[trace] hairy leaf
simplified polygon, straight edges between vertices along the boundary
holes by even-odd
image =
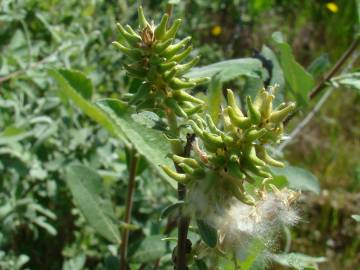
[[[292,267],[298,270],[318,269],[317,264],[321,263],[326,261],[326,258],[322,257],[313,257],[298,253],[290,253],[286,254],[275,254],[270,257],[276,262],[284,266],[291,267]]]
[[[251,58],[243,58],[239,59],[235,59],[223,61],[205,66],[191,69],[190,72],[184,76],[189,78],[208,77],[212,77],[216,74],[218,74],[218,77],[221,82],[226,82],[234,79],[240,76],[256,77],[256,78],[260,77],[262,68],[261,62],[259,60]]]
[[[67,169],[66,176],[66,181],[74,198],[75,203],[92,227],[102,236],[108,240],[118,245],[120,241],[119,231],[116,224],[114,223],[115,215],[111,205],[110,199],[106,196],[101,177],[97,173],[97,172],[83,165],[72,165]]]
[[[217,234],[217,230],[205,221],[201,219],[196,219],[199,232],[200,235],[202,240],[210,247],[212,247],[212,248],[216,246],[217,242],[218,235]]]
[[[355,73],[350,73],[338,76],[332,79],[331,82],[332,82],[334,86],[338,87],[340,86],[356,90],[360,92],[360,72],[353,72]]]
[[[135,252],[131,257],[130,260],[136,263],[145,263],[153,261],[159,258],[165,254],[166,250],[165,242],[163,241],[162,240],[163,236],[161,235],[152,235],[147,237],[143,240],[138,248]]]
[[[317,194],[321,193],[320,192],[320,187],[318,179],[313,174],[306,170],[298,167],[292,166],[287,166],[284,168],[276,168],[272,167],[272,171],[275,176],[275,181],[277,177],[281,176],[285,177],[288,183],[289,187],[295,189],[305,191],[311,191]]]
[[[67,98],[71,99],[77,107],[81,109],[86,115],[109,131],[112,134],[125,141],[125,137],[121,130],[115,126],[113,124],[109,119],[105,113],[103,112],[91,102],[92,90],[92,85],[90,80],[82,73],[78,71],[72,70],[58,69],[60,70],[48,70],[49,75],[53,77],[58,83],[60,87],[60,91],[65,94]]]
[[[312,76],[296,61],[291,49],[290,45],[284,41],[281,32],[275,32],[272,36],[275,45],[279,52],[279,56],[280,62],[285,78],[287,85],[292,93],[296,99],[298,104],[302,106],[306,105],[308,101],[308,95],[311,90],[314,86],[314,80]]]
[[[127,105],[118,100],[112,99],[104,99],[98,101],[97,104],[123,132],[131,143],[132,143],[139,153],[143,155],[148,161],[158,172],[158,173],[174,187],[176,187],[175,181],[166,175],[160,167],[162,165],[173,166],[172,162],[166,157],[171,151],[170,145],[163,135],[161,131],[145,126],[133,120],[138,114],[131,112]]]
[[[176,202],[170,205],[163,209],[160,215],[160,219],[162,219],[166,217],[174,211],[180,207],[184,204],[184,201],[180,201]]]
[[[222,90],[222,84],[220,80],[218,75],[216,75],[212,77],[207,95],[208,96],[207,100],[208,108],[210,115],[215,124],[218,122],[219,115],[221,107],[222,99],[223,95]]]

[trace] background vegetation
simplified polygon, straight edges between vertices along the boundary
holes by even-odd
[[[123,215],[127,181],[126,156],[120,143],[107,132],[85,116],[59,91],[59,86],[47,75],[50,68],[73,68],[83,71],[94,84],[94,98],[120,96],[131,87],[130,81],[121,67],[123,56],[110,45],[116,38],[115,22],[132,23],[136,18],[137,1],[84,0],[50,1],[26,0],[1,0],[0,5],[0,241],[0,269],[61,269],[65,270],[90,269],[112,269],[116,246],[112,246],[89,226],[74,204],[65,180],[65,168],[76,161],[86,164],[97,170],[103,178],[106,187],[116,205],[115,216],[119,221]],[[291,46],[296,59],[319,81],[353,41],[358,22],[356,2],[347,0],[329,1],[274,0],[268,1],[218,0],[170,1],[153,0],[142,3],[147,13],[158,21],[168,2],[174,3],[174,15],[185,20],[180,36],[192,35],[196,55],[201,55],[200,66],[227,59],[242,57],[257,57],[264,45],[278,49],[271,33],[280,31]],[[360,189],[360,92],[340,87],[330,93],[314,117],[284,149],[284,155],[290,164],[308,169],[319,179],[321,190],[320,194],[305,193],[299,204],[303,220],[292,232],[292,243],[286,247],[291,251],[304,253],[317,257],[326,257],[327,261],[319,265],[321,269],[356,269],[360,264],[360,225],[350,217],[359,211]],[[138,263],[144,261],[143,269],[154,269],[154,264],[149,265],[143,254],[148,248],[141,240],[146,236],[162,234],[166,220],[159,221],[160,212],[168,203],[176,201],[175,192],[149,171],[146,162],[142,161],[134,202],[133,219],[136,228],[131,235],[130,255],[134,262],[134,269],[139,269]],[[294,130],[320,99],[320,95],[289,123],[288,131]],[[358,65],[359,51],[355,51],[344,68],[353,71]],[[232,82],[224,85],[238,88],[244,95],[247,90],[246,84]],[[164,259],[170,265],[170,254]]]

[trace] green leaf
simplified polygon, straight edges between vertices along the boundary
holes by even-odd
[[[355,221],[360,222],[360,215],[352,215],[352,217]]]
[[[241,252],[240,256],[244,258],[238,261],[241,270],[252,270],[256,269],[257,270],[261,270],[265,269],[264,263],[262,255],[264,250],[265,250],[265,245],[263,241],[259,239],[254,239],[243,248],[240,252]]]
[[[172,167],[173,165],[170,159],[166,158],[168,154],[172,152],[170,145],[161,131],[149,127],[141,124],[133,120],[139,114],[131,112],[131,109],[125,104],[118,100],[112,99],[104,99],[98,101],[97,104],[122,131],[137,150],[141,154],[146,158],[149,163],[153,165],[154,169],[175,188],[177,186],[175,181],[166,175],[160,167],[159,165],[166,165]]]
[[[86,261],[86,257],[84,253],[82,253],[68,260],[66,260],[63,266],[62,270],[81,270],[84,268]]]
[[[120,261],[118,257],[112,256],[110,256],[105,259],[105,269],[108,270],[116,270],[120,269]]]
[[[0,145],[4,144],[8,144],[23,140],[34,135],[34,130],[28,131],[23,128],[21,128],[13,126],[8,126],[4,131],[0,133]]]
[[[64,78],[69,84],[72,88],[76,90],[83,98],[87,100],[91,100],[93,92],[93,87],[90,79],[87,78],[82,72],[74,70],[63,69],[59,69],[58,71]]]
[[[308,95],[311,90],[314,86],[314,80],[312,76],[296,61],[290,46],[284,41],[281,32],[275,32],[272,36],[275,45],[279,52],[279,57],[281,66],[285,77],[286,83],[292,93],[296,99],[299,105],[304,106],[308,103]]]
[[[313,61],[309,66],[307,70],[311,73],[313,77],[317,77],[321,75],[327,70],[330,68],[330,61],[328,56],[329,55],[325,53],[323,54],[322,54]]]
[[[160,215],[160,219],[162,219],[166,217],[175,210],[182,206],[184,203],[184,201],[180,201],[176,202],[170,205],[163,209]]]
[[[331,80],[332,84],[336,87],[340,87],[340,86],[353,89],[359,91],[360,94],[360,72],[353,72],[355,73],[350,73],[342,75],[335,77]]]
[[[166,250],[166,243],[162,240],[163,236],[161,235],[152,235],[150,236],[145,238],[140,244],[138,248],[135,252],[130,258],[132,262],[137,263],[145,263],[153,261],[159,258],[165,254]]]
[[[282,266],[292,267],[298,270],[314,269],[318,269],[317,264],[321,263],[326,261],[326,258],[322,257],[313,257],[298,253],[291,253],[287,254],[274,254],[270,257],[279,264],[284,265]]]
[[[118,245],[120,241],[119,231],[116,224],[114,223],[115,215],[111,205],[110,199],[106,196],[101,177],[97,173],[97,172],[83,165],[71,165],[66,172],[66,181],[74,198],[75,203],[92,227],[102,236],[108,240]]]
[[[222,90],[222,84],[220,80],[218,75],[214,75],[216,76],[213,76],[210,82],[209,89],[207,94],[207,98],[208,110],[212,119],[216,125],[217,121],[218,122],[219,115],[221,107],[222,99],[223,95]]]
[[[218,237],[216,229],[205,221],[201,219],[196,219],[199,232],[200,235],[202,240],[210,247],[214,248],[216,246]]]
[[[311,191],[317,194],[321,193],[320,192],[320,187],[318,179],[313,174],[306,170],[298,167],[292,166],[288,166],[284,168],[276,168],[272,167],[271,170],[275,177],[281,176],[285,177],[288,183],[289,187],[295,189],[305,191]]]
[[[78,71],[72,70],[58,69],[60,70],[48,70],[49,75],[53,77],[59,84],[61,93],[65,94],[67,98],[71,99],[77,107],[83,111],[86,115],[109,131],[111,134],[116,136],[125,142],[126,142],[124,134],[115,126],[112,123],[104,112],[103,112],[91,102],[92,89],[91,82],[84,74]]]
[[[284,101],[285,81],[284,74],[281,68],[281,66],[278,59],[275,54],[269,47],[265,46],[263,46],[261,52],[262,55],[266,58],[271,61],[273,65],[272,72],[272,77],[270,83],[271,86],[277,85],[275,99],[273,102],[275,107]]]
[[[256,59],[252,58],[243,58],[239,59],[235,59],[218,62],[210,65],[191,69],[189,73],[185,74],[185,77],[191,78],[208,77],[213,77],[217,72],[220,82],[226,82],[234,79],[240,76],[256,77],[256,78],[260,77],[262,66],[260,61]]]
[[[208,268],[204,260],[194,260],[196,268],[199,270],[207,270]]]

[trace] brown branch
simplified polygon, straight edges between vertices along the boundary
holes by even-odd
[[[308,95],[309,99],[310,100],[314,99],[325,87],[327,82],[340,70],[345,63],[350,57],[357,48],[358,47],[360,42],[360,38],[356,38],[350,45],[349,47],[343,54],[335,64],[332,68]],[[293,119],[299,112],[299,110],[296,110],[290,115],[285,119],[284,124],[286,126],[292,118]]]
[[[135,184],[136,172],[139,159],[138,152],[137,154],[135,149],[131,149],[130,158],[129,181],[128,185],[127,198],[125,213],[124,222],[128,225],[131,221],[131,215],[133,203],[133,196],[135,188]],[[129,231],[128,227],[123,229],[122,237],[122,241],[120,246],[120,250],[119,254],[120,258],[120,270],[126,270],[127,268],[127,252],[129,236]]]
[[[351,44],[349,47],[343,54],[333,67],[325,76],[321,82],[310,92],[309,97],[310,100],[314,98],[323,90],[326,83],[327,82],[338,72],[347,60],[357,48],[360,42],[360,38],[356,38]]]
[[[190,222],[190,217],[182,215],[182,207],[179,210],[180,216],[179,214],[178,229],[178,235],[177,250],[176,263],[174,269],[179,270],[187,270],[187,262],[186,257],[188,252],[189,252],[188,248],[187,239],[188,230]],[[182,155],[184,157],[189,157],[191,152],[192,144],[195,138],[195,134],[187,134],[187,142],[185,146],[184,151]],[[178,200],[185,200],[186,196],[186,186],[178,182]],[[175,164],[176,169],[178,173],[183,173],[181,168]]]

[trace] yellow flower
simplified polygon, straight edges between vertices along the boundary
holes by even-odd
[[[330,2],[326,4],[326,8],[332,12],[335,13],[337,13],[339,9],[336,3],[332,2]]]
[[[217,25],[215,26],[213,26],[211,30],[211,34],[216,37],[220,35],[222,33],[222,29],[221,26]]]

